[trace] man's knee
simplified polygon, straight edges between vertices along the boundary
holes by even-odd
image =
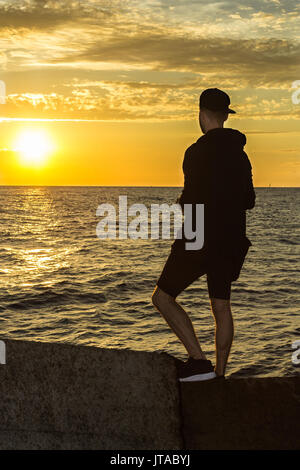
[[[158,307],[162,305],[167,302],[171,302],[174,301],[174,298],[172,297],[157,286],[156,287],[152,295],[152,302],[154,306]]]
[[[212,311],[217,318],[221,318],[225,316],[231,315],[231,312],[230,299],[224,299],[212,298],[210,299],[211,303]]]
[[[211,297],[210,299],[212,307],[219,310],[226,309],[230,309],[230,299],[226,299],[216,298]]]

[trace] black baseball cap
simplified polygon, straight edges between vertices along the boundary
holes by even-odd
[[[235,114],[236,112],[228,107],[230,104],[230,99],[228,94],[217,88],[211,88],[203,91],[200,96],[199,104],[200,108],[205,108],[214,111],[224,111],[228,113]]]

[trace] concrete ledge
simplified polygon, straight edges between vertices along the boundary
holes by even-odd
[[[173,358],[166,353],[144,352],[46,343],[6,340],[6,365],[0,365],[0,449],[104,449],[108,450],[153,449],[181,449],[183,446],[180,429],[179,406],[179,390]]]
[[[275,450],[300,449],[300,376],[293,377],[231,379],[223,381],[212,381],[181,384],[183,430],[186,449],[215,450]]]
[[[300,437],[300,377],[230,379],[225,381],[216,381],[185,383],[178,383],[174,358],[166,353],[146,352],[35,342],[6,340],[6,364],[0,364],[0,449],[68,449],[131,450],[189,450],[299,449]]]

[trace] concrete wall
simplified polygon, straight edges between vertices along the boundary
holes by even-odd
[[[176,369],[172,357],[164,353],[154,353],[57,344],[6,340],[6,365],[0,365],[0,449],[104,449],[108,450],[121,449],[182,449],[182,442],[178,410],[179,404],[179,390],[176,379]]]
[[[182,384],[182,403],[184,436],[186,448],[191,449],[214,450],[219,449],[232,450],[251,450],[300,449],[300,376],[296,377],[268,378],[251,378],[226,380],[222,382],[214,381],[187,383]]]
[[[172,356],[165,353],[156,353],[21,341],[6,340],[6,364],[0,364],[0,449],[95,449],[120,450],[237,449],[296,449],[300,447],[300,377],[231,379],[224,381],[181,383],[177,381],[175,364]]]

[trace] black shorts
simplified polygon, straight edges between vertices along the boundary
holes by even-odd
[[[185,250],[182,243],[178,242],[173,244],[165,265],[157,282],[157,286],[170,295],[175,298],[185,289],[197,279],[206,273],[207,277],[207,282],[209,298],[230,299],[231,291],[231,283],[238,278],[248,250],[249,246],[240,247],[221,254],[209,255],[205,249],[197,250]]]

